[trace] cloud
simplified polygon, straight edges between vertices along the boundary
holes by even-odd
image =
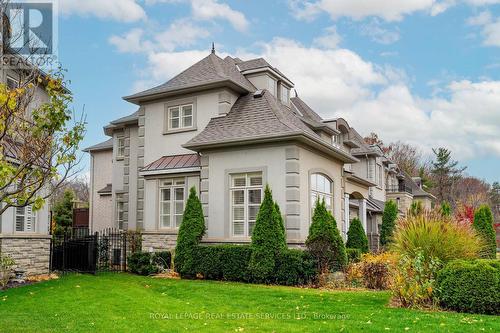
[[[156,32],[149,31],[147,37],[144,30],[139,28],[135,28],[121,36],[114,35],[109,38],[109,42],[116,47],[119,52],[124,53],[144,53],[164,51],[172,51],[179,47],[187,47],[192,45],[199,40],[208,37],[210,34],[206,28],[198,26],[188,19],[179,19],[171,23],[168,28],[162,31]]]
[[[239,31],[247,31],[249,24],[244,14],[231,8],[230,6],[224,3],[220,3],[216,0],[191,0],[192,12],[194,18],[197,19],[204,20],[221,19],[229,21],[232,26]]]
[[[387,21],[401,21],[406,15],[410,15],[419,12],[423,12],[433,16],[440,14],[461,2],[474,7],[498,4],[500,0],[401,0],[397,1],[389,0],[372,0],[368,1],[362,0],[289,0],[289,5],[293,14],[297,19],[306,20],[312,20],[324,11],[334,20],[344,16],[356,20],[360,20],[369,17],[377,17]]]
[[[361,34],[370,37],[374,41],[378,43],[387,45],[394,43],[400,39],[400,35],[399,31],[395,30],[389,30],[382,27],[382,23],[377,19],[373,19],[367,24],[361,26]]]
[[[313,41],[313,45],[315,45],[321,48],[333,49],[336,48],[341,41],[342,39],[340,35],[339,35],[335,26],[331,26],[331,27],[326,28],[324,34],[320,36],[315,38]]]
[[[436,10],[436,6],[442,6],[445,1],[427,0],[406,0],[402,1],[382,0],[373,0],[369,1],[357,0],[320,0],[316,1],[300,0],[291,0],[290,5],[295,18],[308,20],[312,19],[320,13],[325,11],[333,20],[343,17],[347,17],[358,20],[368,17],[378,17],[388,21],[401,21],[405,15],[411,14],[418,11],[426,11],[433,14],[437,14],[441,10]]]
[[[102,19],[111,19],[124,22],[132,22],[142,20],[146,18],[146,14],[142,7],[138,4],[136,0],[107,0],[103,1],[99,0],[87,0],[83,1],[79,0],[59,0],[59,6],[60,10],[63,15],[95,16]]]
[[[467,22],[469,25],[481,27],[481,35],[483,39],[483,45],[489,46],[500,47],[500,18],[494,18],[489,11],[484,11],[475,16],[468,18]]]

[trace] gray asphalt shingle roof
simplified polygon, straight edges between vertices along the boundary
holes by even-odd
[[[256,90],[254,86],[236,68],[234,59],[230,57],[223,59],[212,53],[206,57],[182,72],[165,83],[158,86],[130,96],[125,97],[126,100],[143,97],[156,94],[179,90],[186,88],[225,81],[229,81],[247,91],[252,92]]]
[[[111,137],[110,139],[92,146],[88,147],[83,150],[84,152],[88,152],[101,150],[105,150],[112,149],[113,147],[113,140]]]

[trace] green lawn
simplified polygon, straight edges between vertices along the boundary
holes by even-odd
[[[383,292],[328,292],[319,290],[261,286],[218,282],[156,279],[125,274],[102,274],[97,276],[85,275],[71,275],[60,279],[20,288],[0,292],[0,332],[78,332],[139,331],[149,332],[166,331],[253,332],[260,331],[291,332],[336,331],[353,332],[362,331],[429,332],[443,331],[452,332],[483,331],[500,332],[500,317],[438,312],[425,312],[388,308],[389,293]]]

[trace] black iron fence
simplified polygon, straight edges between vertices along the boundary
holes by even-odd
[[[106,229],[102,231],[91,234],[80,227],[67,230],[64,234],[53,235],[51,246],[51,261],[51,271],[69,272],[94,273],[101,271],[122,272],[127,270],[127,257],[132,253],[141,250],[141,239],[140,234],[133,232],[126,232],[116,229]]]

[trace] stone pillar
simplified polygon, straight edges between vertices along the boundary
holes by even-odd
[[[346,241],[347,237],[347,233],[349,229],[350,221],[350,201],[349,194],[346,193],[344,196],[344,207],[345,205],[344,214],[344,221],[342,231],[342,236]]]
[[[366,199],[359,199],[359,216],[362,224],[366,234],[367,231],[367,214],[366,203]]]

